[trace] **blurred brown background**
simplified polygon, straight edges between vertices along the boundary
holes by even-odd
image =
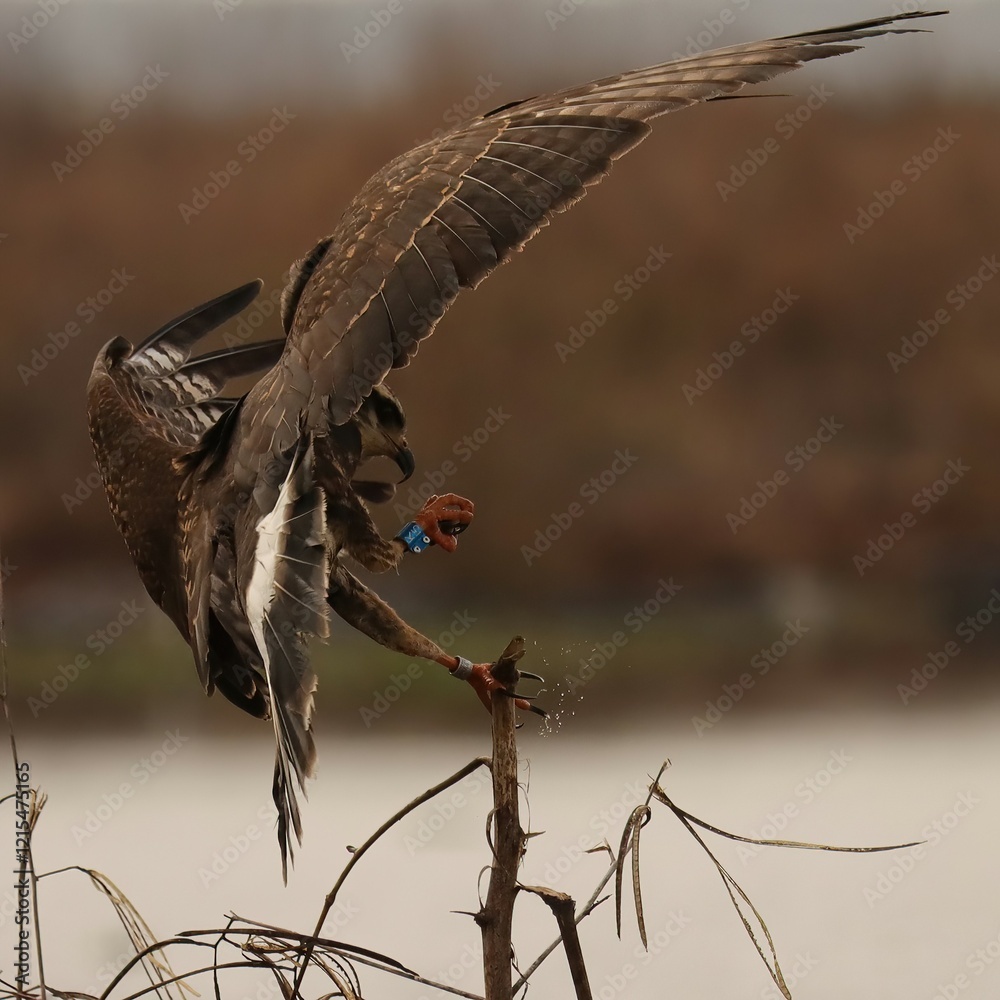
[[[516,630],[537,640],[536,666],[560,687],[667,579],[683,588],[635,632],[599,680],[601,704],[699,709],[798,619],[809,632],[781,664],[781,680],[747,696],[758,708],[843,694],[900,706],[897,686],[989,603],[1000,582],[996,447],[1000,283],[990,262],[1000,250],[1000,124],[995,57],[997,10],[971,3],[927,24],[934,34],[873,39],[862,52],[815,64],[768,87],[768,99],[719,103],[669,116],[609,180],[452,311],[411,367],[391,380],[407,409],[420,486],[454,465],[442,488],[474,498],[479,515],[453,558],[432,552],[376,586],[431,637],[447,629],[456,612],[477,620],[455,649],[486,659]],[[526,3],[409,3],[373,31],[373,4],[188,3],[171,7],[74,1],[28,34],[40,5],[5,5],[0,104],[5,332],[0,370],[0,516],[11,667],[18,699],[37,698],[81,652],[92,666],[57,703],[29,714],[63,723],[180,697],[219,720],[237,714],[201,706],[187,650],[155,608],[118,622],[123,600],[150,609],[109,515],[93,469],[84,411],[84,388],[96,350],[116,334],[138,341],[170,317],[258,275],[266,284],[254,314],[265,336],[279,328],[258,306],[280,290],[286,267],[331,228],[349,198],[378,166],[433,131],[522,96],[689,51],[879,14],[871,4],[732,4],[726,25],[719,5],[584,4]],[[405,662],[340,630],[324,657],[342,676],[324,700],[348,719]],[[926,701],[979,692],[993,677],[1000,629],[984,611],[981,626]],[[726,518],[781,469],[788,482],[735,534]],[[913,523],[862,576],[855,559],[905,513]],[[894,372],[889,356],[943,309],[940,331]],[[576,500],[584,513],[537,559],[525,552]],[[580,491],[622,451],[636,461],[600,495]],[[794,302],[756,337],[743,333],[783,292]],[[240,169],[195,215],[186,210],[232,160]],[[829,418],[842,427],[807,460],[793,457]],[[609,298],[616,309],[585,341],[570,339]],[[711,367],[735,340],[746,349],[725,371]],[[646,281],[640,269],[656,248],[671,256]],[[389,506],[378,517],[393,533],[406,512]],[[496,433],[482,431],[491,408],[505,415]],[[968,471],[936,487],[951,463]]]

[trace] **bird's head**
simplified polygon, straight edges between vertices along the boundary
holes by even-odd
[[[133,351],[133,345],[123,337],[117,336],[104,345],[98,353],[92,371],[92,377],[101,374],[107,374],[124,358],[129,356]]]
[[[98,357],[98,362],[107,368],[111,367],[123,358],[131,354],[133,350],[133,344],[122,336],[116,336],[107,343],[100,351]]]
[[[415,470],[415,459],[407,444],[405,436],[405,416],[399,401],[385,385],[376,385],[365,399],[352,421],[360,434],[361,461],[381,457],[389,458],[396,464],[402,474],[402,482],[408,480]],[[395,485],[355,479],[352,484],[360,496],[375,502],[384,502],[392,497],[395,491]]]

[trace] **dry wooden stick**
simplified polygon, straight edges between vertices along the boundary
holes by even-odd
[[[575,913],[575,902],[569,895],[547,887],[522,885],[521,889],[539,896],[549,906],[556,918],[566,953],[576,994],[578,1000],[592,1000],[592,993],[586,971],[585,963],[577,929],[577,921]]]
[[[519,635],[510,642],[492,669],[492,675],[505,686],[492,694],[493,786],[492,836],[493,860],[486,902],[475,918],[482,932],[486,1000],[512,1000],[512,951],[511,938],[514,901],[518,890],[517,874],[526,839],[520,825],[517,776],[518,762],[515,729],[515,704],[512,695],[518,679],[517,662],[524,654],[524,640]]]

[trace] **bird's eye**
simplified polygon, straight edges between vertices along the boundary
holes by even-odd
[[[378,422],[383,428],[401,430],[404,425],[404,419],[401,411],[389,401],[379,396],[375,404],[376,415]]]

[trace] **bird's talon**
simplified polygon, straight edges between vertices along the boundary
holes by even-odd
[[[498,692],[503,695],[516,700],[529,701],[535,700],[536,696],[531,696],[522,694],[515,691],[511,691],[501,687]]]
[[[517,708],[523,711],[530,711],[543,717],[547,717],[547,712],[531,704],[535,696],[524,695],[507,689],[492,673],[492,664],[473,664],[471,668],[472,672],[466,679],[474,689],[487,710],[491,710],[491,696],[494,691],[498,692],[504,696],[513,699]],[[536,677],[536,675],[519,672],[520,676]]]
[[[474,503],[453,493],[442,496],[431,496],[424,504],[420,511],[415,515],[414,520],[424,531],[427,537],[445,551],[454,552],[457,546],[456,536],[466,529],[474,517]]]

